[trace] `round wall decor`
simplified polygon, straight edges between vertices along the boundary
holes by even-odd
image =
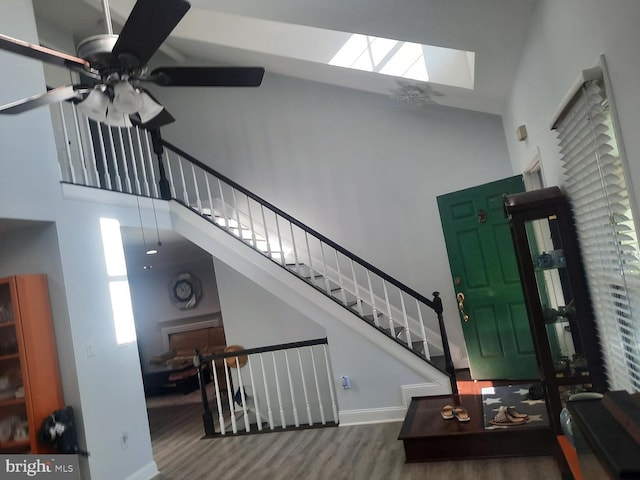
[[[175,306],[182,310],[194,309],[202,296],[202,285],[199,279],[187,271],[174,276],[169,285],[169,293],[170,299]]]

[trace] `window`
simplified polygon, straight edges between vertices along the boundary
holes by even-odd
[[[557,131],[561,149],[563,166],[566,176],[565,189],[574,211],[575,221],[602,349],[609,388],[616,390],[640,391],[640,304],[640,257],[631,201],[626,183],[622,150],[614,128],[615,109],[605,87],[606,73],[603,58],[600,67],[584,72],[584,79],[577,84],[577,91],[562,108],[553,126]]]

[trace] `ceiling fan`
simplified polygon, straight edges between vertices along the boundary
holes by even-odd
[[[137,0],[119,35],[113,35],[108,0],[102,0],[108,33],[90,37],[82,41],[77,48],[78,57],[0,34],[0,49],[70,69],[89,79],[86,84],[68,85],[52,89],[45,93],[0,106],[0,114],[16,114],[42,106],[69,100],[76,102],[80,111],[92,119],[113,126],[125,127],[135,125],[152,130],[176,120],[140,84],[147,83],[163,86],[246,87],[256,87],[261,84],[264,73],[263,67],[159,67],[148,73],[145,66],[191,7],[187,0]]]

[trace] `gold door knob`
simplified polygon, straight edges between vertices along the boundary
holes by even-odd
[[[458,301],[459,310],[460,310],[464,322],[467,322],[469,320],[469,316],[465,313],[464,306],[465,297],[464,293],[460,292],[461,293],[458,293],[456,297]]]

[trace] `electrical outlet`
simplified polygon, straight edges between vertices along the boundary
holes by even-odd
[[[123,450],[127,449],[128,447],[128,443],[129,435],[127,429],[122,429],[121,436],[121,446]]]

